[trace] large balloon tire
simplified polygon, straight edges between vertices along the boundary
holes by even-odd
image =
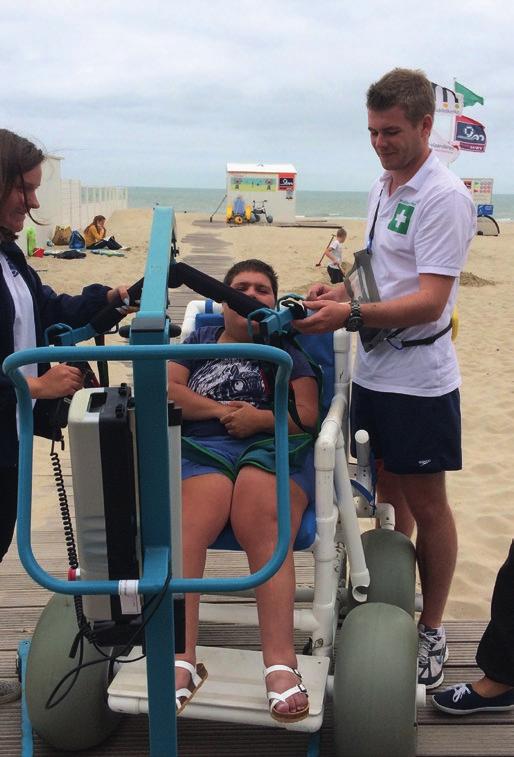
[[[410,540],[402,533],[385,529],[373,529],[362,534],[362,540],[367,568],[370,574],[370,584],[367,596],[367,602],[382,602],[400,607],[414,618],[416,587],[416,558],[414,546]],[[350,609],[358,604],[353,598],[350,591],[349,603]]]
[[[339,634],[334,674],[334,737],[337,757],[412,757],[416,754],[417,729],[416,716],[417,656],[417,630],[413,619],[401,608],[381,603],[361,605],[349,614]]]
[[[266,215],[266,220],[268,224],[272,224],[273,222],[273,216],[269,215]]]
[[[78,653],[74,659],[69,658],[70,647],[77,633],[77,623],[73,598],[67,595],[54,595],[47,604],[36,627],[31,643],[27,661],[25,688],[29,715],[32,727],[45,741],[56,749],[66,751],[76,751],[93,747],[104,741],[120,723],[120,715],[111,711],[107,704],[107,689],[109,682],[110,663],[84,638],[83,664],[98,659],[102,661],[81,670],[72,688],[62,701],[51,709],[46,709],[46,703],[54,688],[65,675],[78,664]],[[56,699],[65,692],[71,681],[71,676],[56,694]]]

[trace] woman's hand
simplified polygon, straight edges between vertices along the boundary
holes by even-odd
[[[108,304],[114,304],[118,301],[118,297],[122,301],[123,305],[118,308],[125,314],[137,312],[139,308],[136,306],[128,304],[130,302],[127,285],[120,285],[118,287],[108,290],[106,296]]]
[[[236,438],[244,438],[260,432],[269,432],[271,423],[271,430],[273,430],[273,415],[271,411],[267,410],[260,410],[249,403],[242,401],[231,401],[225,405],[227,412],[220,419],[229,434]]]
[[[30,393],[33,399],[53,399],[71,395],[83,387],[83,375],[80,369],[76,367],[69,366],[65,364],[58,364],[50,369],[40,377],[27,379]]]

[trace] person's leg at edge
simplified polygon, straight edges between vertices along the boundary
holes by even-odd
[[[303,513],[308,504],[306,495],[293,480],[290,487],[291,511],[291,545],[285,561],[277,573],[267,582],[256,588],[256,592],[264,665],[268,667],[275,664],[283,664],[296,669],[297,660],[294,648],[293,614],[294,610],[295,576],[292,546],[300,525]],[[275,476],[252,466],[246,466],[240,471],[234,487],[231,515],[231,523],[237,539],[247,553],[250,570],[253,574],[270,559],[276,544],[278,530],[277,526],[275,488]],[[266,689],[283,692],[299,683],[298,678],[294,674],[284,671],[274,671],[266,677]],[[305,708],[307,701],[306,694],[298,693],[274,706],[277,712],[292,713]]]
[[[514,600],[513,596],[514,576],[514,541],[510,547],[507,559],[500,569],[495,582],[491,605],[491,619],[480,642],[477,652],[476,659],[478,666],[485,672],[483,678],[472,684],[472,689],[482,697],[494,697],[504,693],[514,688]]]
[[[18,473],[16,467],[0,467],[0,489],[1,493],[0,516],[0,563],[1,563],[9,548],[12,542],[16,520],[17,510],[17,491]],[[18,681],[14,678],[0,679],[0,705],[13,701],[19,698],[21,694],[21,689]],[[14,659],[13,661],[13,672],[14,670]]]
[[[222,530],[229,518],[233,484],[227,476],[216,473],[191,477],[182,482],[182,532],[183,572],[185,578],[193,578],[202,577],[205,565],[207,548],[212,543]],[[185,653],[176,655],[177,660],[182,659],[196,666],[196,648],[198,632],[199,594],[187,594],[186,595],[186,636]],[[190,674],[185,668],[175,668],[176,690],[184,687],[190,689],[191,679]]]
[[[431,628],[437,628],[441,625],[444,611],[456,563],[457,549],[457,534],[454,519],[447,499],[444,472],[429,474],[398,474],[396,478],[417,526],[416,550],[423,596],[423,609],[419,622]]]

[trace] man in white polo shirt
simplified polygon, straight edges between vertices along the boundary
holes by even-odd
[[[451,336],[451,316],[456,299],[459,278],[476,225],[475,208],[462,181],[441,164],[428,145],[435,107],[433,88],[423,72],[396,68],[371,85],[367,93],[368,125],[371,142],[385,171],[370,190],[368,206],[367,247],[359,256],[372,274],[370,293],[375,283],[377,295],[367,298],[355,291],[351,302],[344,285],[331,288],[320,283],[311,288],[306,306],[318,312],[294,325],[303,333],[321,333],[342,327],[361,332],[352,388],[351,435],[359,428],[368,429],[375,458],[379,461],[378,499],[394,503],[397,529],[411,536],[415,522],[417,527],[417,555],[424,600],[419,626],[418,677],[428,688],[435,688],[443,681],[443,665],[448,655],[442,618],[454,570],[457,551],[457,533],[446,495],[445,471],[461,469],[460,374]]]

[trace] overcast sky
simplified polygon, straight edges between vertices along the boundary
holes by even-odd
[[[485,154],[461,154],[452,169],[461,176],[494,177],[496,192],[514,193],[513,137],[514,113],[514,56],[511,31],[514,26],[514,4],[509,0],[435,0],[421,4],[388,0],[309,0],[206,1],[202,0],[17,0],[2,4],[0,75],[1,125],[41,142],[47,151],[64,156],[62,175],[90,185],[103,184],[189,187],[224,187],[226,162],[290,162],[296,165],[299,189],[366,190],[381,168],[369,144],[364,100],[367,86],[396,65],[423,69],[431,80],[450,87],[454,78],[485,98],[485,105],[466,108],[464,114],[485,124],[488,142]]]

